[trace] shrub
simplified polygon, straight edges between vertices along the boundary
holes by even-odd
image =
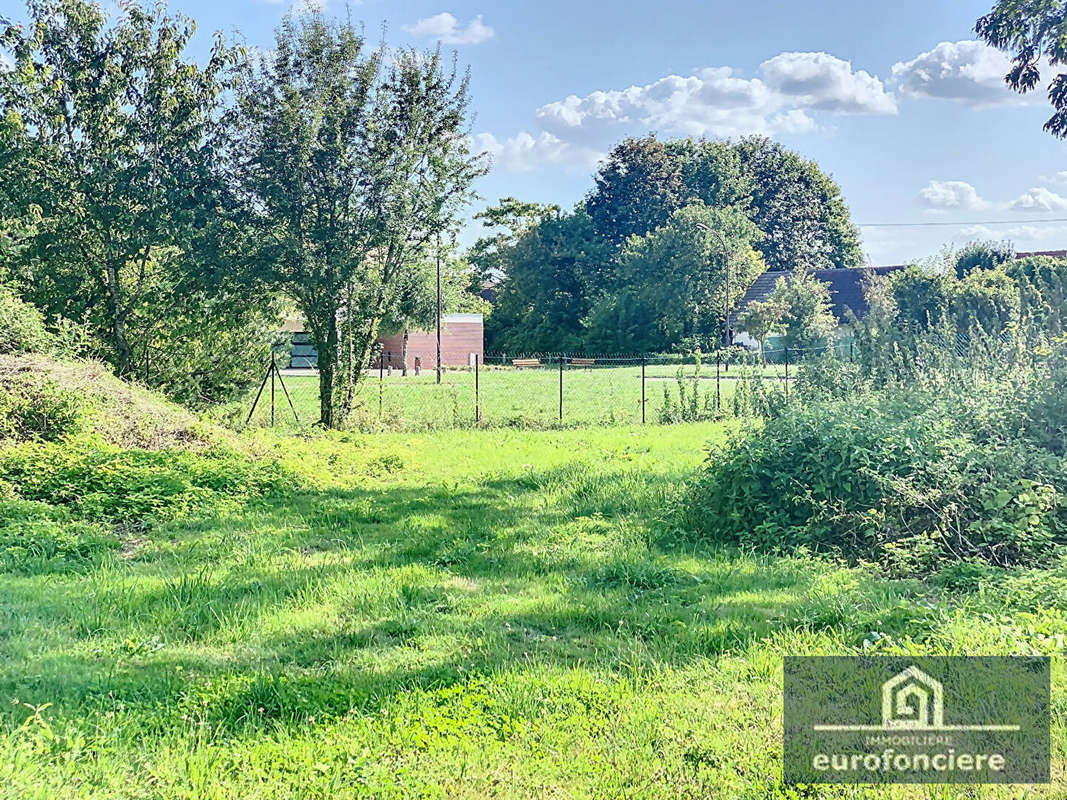
[[[45,327],[43,316],[35,307],[23,301],[8,287],[0,285],[0,354],[42,352],[48,350],[51,344],[50,337]]]
[[[0,384],[0,440],[29,441],[56,441],[78,433],[83,429],[85,404],[82,396],[62,387],[48,376],[37,373],[27,372],[5,378]]]
[[[1042,563],[1067,536],[1067,474],[1062,459],[1014,431],[1004,430],[1004,409],[1017,404],[1016,387],[927,391],[901,390],[787,407],[761,427],[746,429],[725,447],[713,451],[689,498],[688,524],[699,535],[748,548],[773,551],[800,547],[836,553],[854,561],[876,560],[898,573],[917,574],[958,559],[977,559],[1002,565]]]

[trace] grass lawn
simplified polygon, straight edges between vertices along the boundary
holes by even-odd
[[[491,367],[480,370],[479,399],[482,426],[491,427],[523,427],[538,428],[640,423],[642,417],[641,366],[567,367],[563,376],[563,418],[560,422],[559,373],[556,367],[521,369]],[[439,386],[432,369],[402,377],[397,370],[380,381],[378,372],[368,373],[357,397],[358,417],[371,429],[380,425],[393,430],[419,430],[475,426],[475,375],[469,370],[446,371]],[[702,366],[699,382],[693,381],[694,369],[691,365],[684,368],[686,392],[695,384],[699,387],[701,407],[715,408],[717,393],[721,404],[728,404],[734,394],[740,369],[723,370],[717,383],[714,364]],[[645,413],[648,423],[660,420],[665,388],[678,403],[677,365],[650,365],[646,368]],[[318,376],[292,375],[283,378],[301,422],[310,423],[318,419]],[[294,419],[280,385],[275,387],[275,423],[292,427]],[[256,425],[270,425],[269,385],[252,419]],[[780,383],[784,369],[770,365],[764,368],[770,381],[775,373]],[[254,393],[245,402],[245,414],[251,407]]]
[[[1012,608],[1006,596],[957,596],[806,558],[763,558],[706,548],[673,530],[670,508],[680,486],[701,462],[703,443],[724,436],[723,425],[709,424],[552,431],[509,430],[276,438],[260,432],[258,441],[303,475],[304,490],[225,515],[171,523],[130,541],[119,557],[79,574],[0,574],[0,797],[184,798],[509,797],[535,798],[1064,797],[1064,679],[1061,660],[1054,659],[1053,789],[991,788],[799,789],[781,786],[781,655],[873,652],[986,653],[1060,652],[1049,635],[1066,631],[1062,604]]]

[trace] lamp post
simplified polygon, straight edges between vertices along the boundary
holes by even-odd
[[[442,308],[441,285],[441,243],[440,230],[437,234],[436,261],[436,383],[441,384],[441,378],[442,368],[441,359],[441,324]]]
[[[697,222],[696,227],[705,232],[713,234],[718,240],[721,246],[725,260],[725,267],[726,271],[725,280],[725,293],[724,310],[723,333],[722,340],[728,346],[732,345],[730,333],[729,320],[731,306],[730,305],[730,252],[727,246],[725,239],[720,232],[701,222]]]

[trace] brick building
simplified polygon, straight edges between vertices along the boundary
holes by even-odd
[[[474,355],[484,358],[484,321],[482,313],[443,314],[441,345],[443,367],[473,366]],[[303,319],[290,319],[284,329],[292,335],[292,347],[289,369],[314,369],[317,365],[317,353],[304,328]],[[411,330],[408,334],[407,358],[409,368],[413,369],[418,358],[423,369],[432,370],[436,364],[436,332]],[[387,366],[397,369],[402,368],[403,334],[399,334],[378,338],[376,345],[385,356]]]

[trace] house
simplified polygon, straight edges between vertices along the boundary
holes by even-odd
[[[484,321],[482,313],[463,313],[442,315],[441,346],[442,365],[448,367],[473,366],[475,356],[484,359]],[[292,346],[289,364],[289,369],[313,369],[317,367],[317,353],[301,319],[295,318],[287,321],[283,330],[291,335]],[[436,365],[436,331],[409,330],[408,334],[407,351],[408,367],[414,368],[417,358],[423,369],[432,370]],[[394,335],[379,337],[375,345],[375,353],[380,353],[384,359],[384,366],[395,369],[402,369],[404,347],[403,332]],[[374,366],[379,363],[375,354]]]
[[[871,278],[905,269],[907,265],[814,270],[812,274],[819,280],[829,284],[834,316],[840,326],[847,323],[850,317],[849,310],[858,319],[865,317],[869,310],[864,291],[865,283]],[[751,303],[764,301],[773,290],[779,278],[789,278],[793,271],[768,271],[759,276],[743,297],[729,318],[729,326],[734,332],[731,340],[736,344],[751,348],[758,348],[759,344],[748,332],[737,329],[736,319]],[[1015,256],[1016,260],[1030,257],[1047,257],[1059,259],[1067,258],[1067,250],[1017,252]]]
[[[905,265],[814,270],[812,274],[816,279],[829,284],[833,313],[839,325],[848,322],[850,312],[860,319],[866,315],[869,309],[864,292],[864,284],[872,278],[904,269]],[[730,327],[736,329],[735,319],[753,303],[765,301],[774,289],[778,280],[792,275],[792,271],[768,271],[759,276],[746,293],[730,317]],[[748,347],[759,347],[753,336],[743,330],[735,330],[733,342]]]

